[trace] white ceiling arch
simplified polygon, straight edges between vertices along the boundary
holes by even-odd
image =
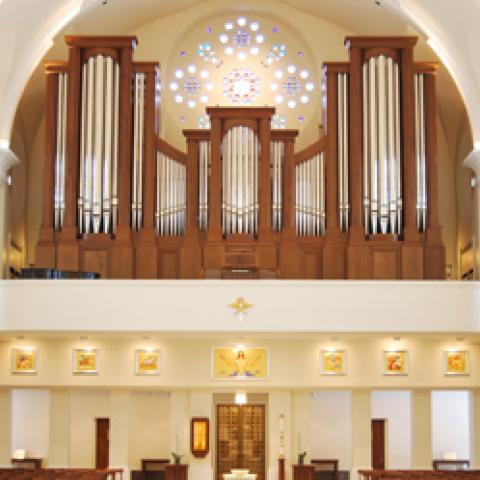
[[[52,44],[52,39],[71,21],[79,18],[91,9],[100,6],[103,0],[21,0],[3,0],[0,4],[0,82],[0,139],[9,140],[16,108],[31,73]],[[383,5],[400,15],[426,35],[431,40],[431,44],[445,64],[456,81],[465,102],[472,128],[472,132],[475,142],[480,142],[480,61],[476,59],[477,47],[480,42],[480,32],[478,28],[480,21],[480,2],[473,0],[454,2],[447,0],[380,0]],[[170,5],[170,14],[172,2],[165,0],[142,0],[134,2],[136,10],[145,8],[150,16],[155,5]],[[303,0],[295,3],[309,9],[315,7],[326,9],[340,0]],[[200,0],[183,0],[175,3],[178,11],[197,3]],[[364,3],[374,4],[374,0],[359,0]],[[111,1],[125,4],[127,0],[109,0]],[[231,1],[232,7],[240,3]],[[283,0],[288,4],[292,0]]]

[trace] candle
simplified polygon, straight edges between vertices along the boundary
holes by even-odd
[[[283,433],[285,430],[285,418],[283,414],[282,413],[279,417],[279,429],[280,433]]]

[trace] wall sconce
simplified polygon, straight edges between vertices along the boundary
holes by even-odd
[[[246,392],[236,392],[235,395],[235,404],[238,405],[243,405],[247,404],[247,396]]]

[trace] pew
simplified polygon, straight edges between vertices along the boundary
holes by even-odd
[[[91,469],[48,468],[45,469],[41,468],[32,469],[18,468],[2,468],[0,471],[0,480],[123,480],[123,469],[105,469],[101,470]]]
[[[414,469],[410,470],[359,470],[359,477],[363,480],[474,480],[480,480],[480,470],[466,470],[452,471],[430,470],[419,470]]]

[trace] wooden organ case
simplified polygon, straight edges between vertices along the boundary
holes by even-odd
[[[346,39],[350,62],[323,64],[324,129],[315,144],[295,153],[296,130],[277,130],[270,128],[274,107],[209,107],[210,130],[185,130],[186,154],[159,138],[159,64],[133,61],[136,37],[65,37],[69,48],[69,63],[47,63],[46,147],[42,223],[36,254],[36,267],[99,272],[103,278],[252,278],[331,279],[444,279],[445,253],[439,222],[436,150],[436,64],[413,62],[414,37],[350,37]]]

